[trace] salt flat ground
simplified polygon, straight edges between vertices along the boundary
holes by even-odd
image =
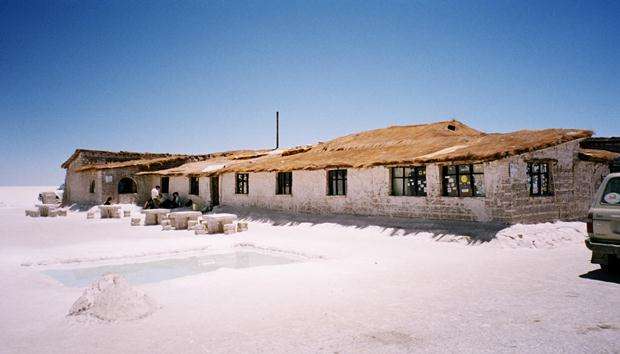
[[[0,353],[169,353],[230,352],[342,353],[449,352],[620,352],[620,281],[589,264],[589,253],[583,243],[585,228],[584,223],[563,223],[516,226],[502,230],[502,226],[460,223],[435,223],[386,218],[298,216],[254,211],[242,211],[249,224],[249,231],[229,236],[196,236],[188,231],[161,231],[159,227],[129,227],[129,220],[87,220],[83,212],[70,213],[66,218],[25,218],[23,208],[33,204],[38,188],[0,187]],[[41,273],[44,269],[118,263],[129,263],[217,251],[247,249],[308,256],[305,262],[240,269],[227,269],[137,286],[161,304],[161,308],[148,318],[126,322],[105,322],[92,318],[66,317],[67,312],[84,289],[67,287]]]

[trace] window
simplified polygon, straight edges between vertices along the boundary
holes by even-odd
[[[616,205],[616,206],[620,205],[620,178],[611,178],[608,182],[603,193],[601,203],[604,204]]]
[[[190,177],[189,180],[189,194],[192,195],[199,195],[199,178],[197,177]]]
[[[160,182],[161,193],[169,193],[169,177],[166,176],[162,176]]]
[[[527,172],[529,192],[530,196],[548,196],[553,195],[551,184],[549,169],[549,164],[545,162],[529,162],[527,168]]]
[[[461,165],[443,166],[443,195],[453,197],[482,197],[485,195],[484,180],[484,166],[481,164],[469,164],[465,165]]]
[[[278,172],[277,175],[277,181],[276,194],[281,195],[290,195],[292,190],[292,172]]]
[[[236,186],[235,193],[238,194],[248,194],[249,192],[249,174],[245,173],[237,173],[236,176]]]
[[[328,195],[333,196],[342,195],[346,195],[347,174],[347,170],[329,170],[328,173]]]
[[[415,167],[395,167],[391,168],[391,196],[426,196],[426,168],[423,166],[419,166]]]
[[[93,181],[95,180],[91,181],[89,188],[89,193],[95,193],[95,181]]]

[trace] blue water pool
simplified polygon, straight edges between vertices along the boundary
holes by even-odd
[[[109,265],[86,268],[60,269],[45,270],[43,273],[55,279],[66,286],[77,287],[87,286],[107,273],[116,273],[122,275],[132,284],[140,284],[157,282],[185,276],[214,271],[221,268],[231,268],[235,269],[262,266],[277,265],[293,263],[298,261],[286,257],[246,251],[239,251],[234,253],[203,255],[186,258],[178,258],[137,263]]]

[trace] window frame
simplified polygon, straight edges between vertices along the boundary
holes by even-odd
[[[193,195],[198,196],[199,194],[199,177],[195,176],[190,176],[189,179],[189,195]],[[194,189],[195,187],[195,191]]]
[[[161,193],[169,194],[169,184],[170,180],[169,176],[161,176],[160,181],[160,183]],[[165,183],[163,182],[166,181]]]
[[[275,195],[292,195],[292,185],[293,181],[292,172],[276,172],[276,190]]]
[[[423,170],[424,174],[423,178],[425,183],[426,183],[426,166],[394,166],[390,168],[390,191],[389,195],[397,197],[427,197],[427,184],[424,191],[420,193],[419,186],[419,182],[422,178],[420,178],[419,171]],[[394,184],[395,180],[402,180],[398,182],[402,184],[402,188],[403,194],[394,194]],[[405,187],[408,180],[413,180],[413,185],[410,184],[409,190],[412,194],[406,194],[403,192],[407,189]],[[413,172],[413,179],[410,174],[409,176],[405,176],[405,169],[410,168]],[[402,176],[396,176],[396,169],[402,169]]]
[[[334,169],[327,171],[327,196],[347,196],[347,169]],[[339,187],[339,186],[338,181],[342,181],[342,192]],[[335,184],[335,190],[333,189]],[[335,182],[334,184],[331,182]]]
[[[477,190],[475,183],[476,176],[481,176],[484,186],[484,163],[479,163],[477,164],[471,163],[468,164],[442,165],[442,196],[445,197],[472,198],[482,198],[486,197],[486,188],[483,189],[482,195],[477,195]],[[450,195],[447,190],[447,181],[446,176],[455,176],[456,181],[457,195]],[[462,195],[461,186],[461,176],[469,176],[469,186],[471,190],[471,195]],[[469,166],[469,172],[463,174],[460,170],[462,166]],[[475,172],[474,166],[481,165],[483,169],[483,172]],[[448,171],[450,167],[455,167],[455,173],[449,173]]]
[[[249,173],[235,173],[235,194],[240,195],[248,195],[249,193]]]
[[[548,197],[554,195],[553,181],[551,171],[551,165],[550,161],[540,160],[533,160],[531,161],[527,161],[526,173],[528,190],[528,195],[531,197]],[[545,176],[547,180],[547,187],[546,191],[542,191],[542,176]],[[538,165],[538,172],[533,172],[533,165]],[[533,188],[536,184],[538,192],[535,195],[533,192]],[[546,172],[542,172],[542,167],[544,164],[546,168]]]

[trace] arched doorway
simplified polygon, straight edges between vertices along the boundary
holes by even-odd
[[[137,186],[134,180],[130,178],[126,177],[120,180],[118,184],[118,193],[121,194],[132,194],[137,193]]]

